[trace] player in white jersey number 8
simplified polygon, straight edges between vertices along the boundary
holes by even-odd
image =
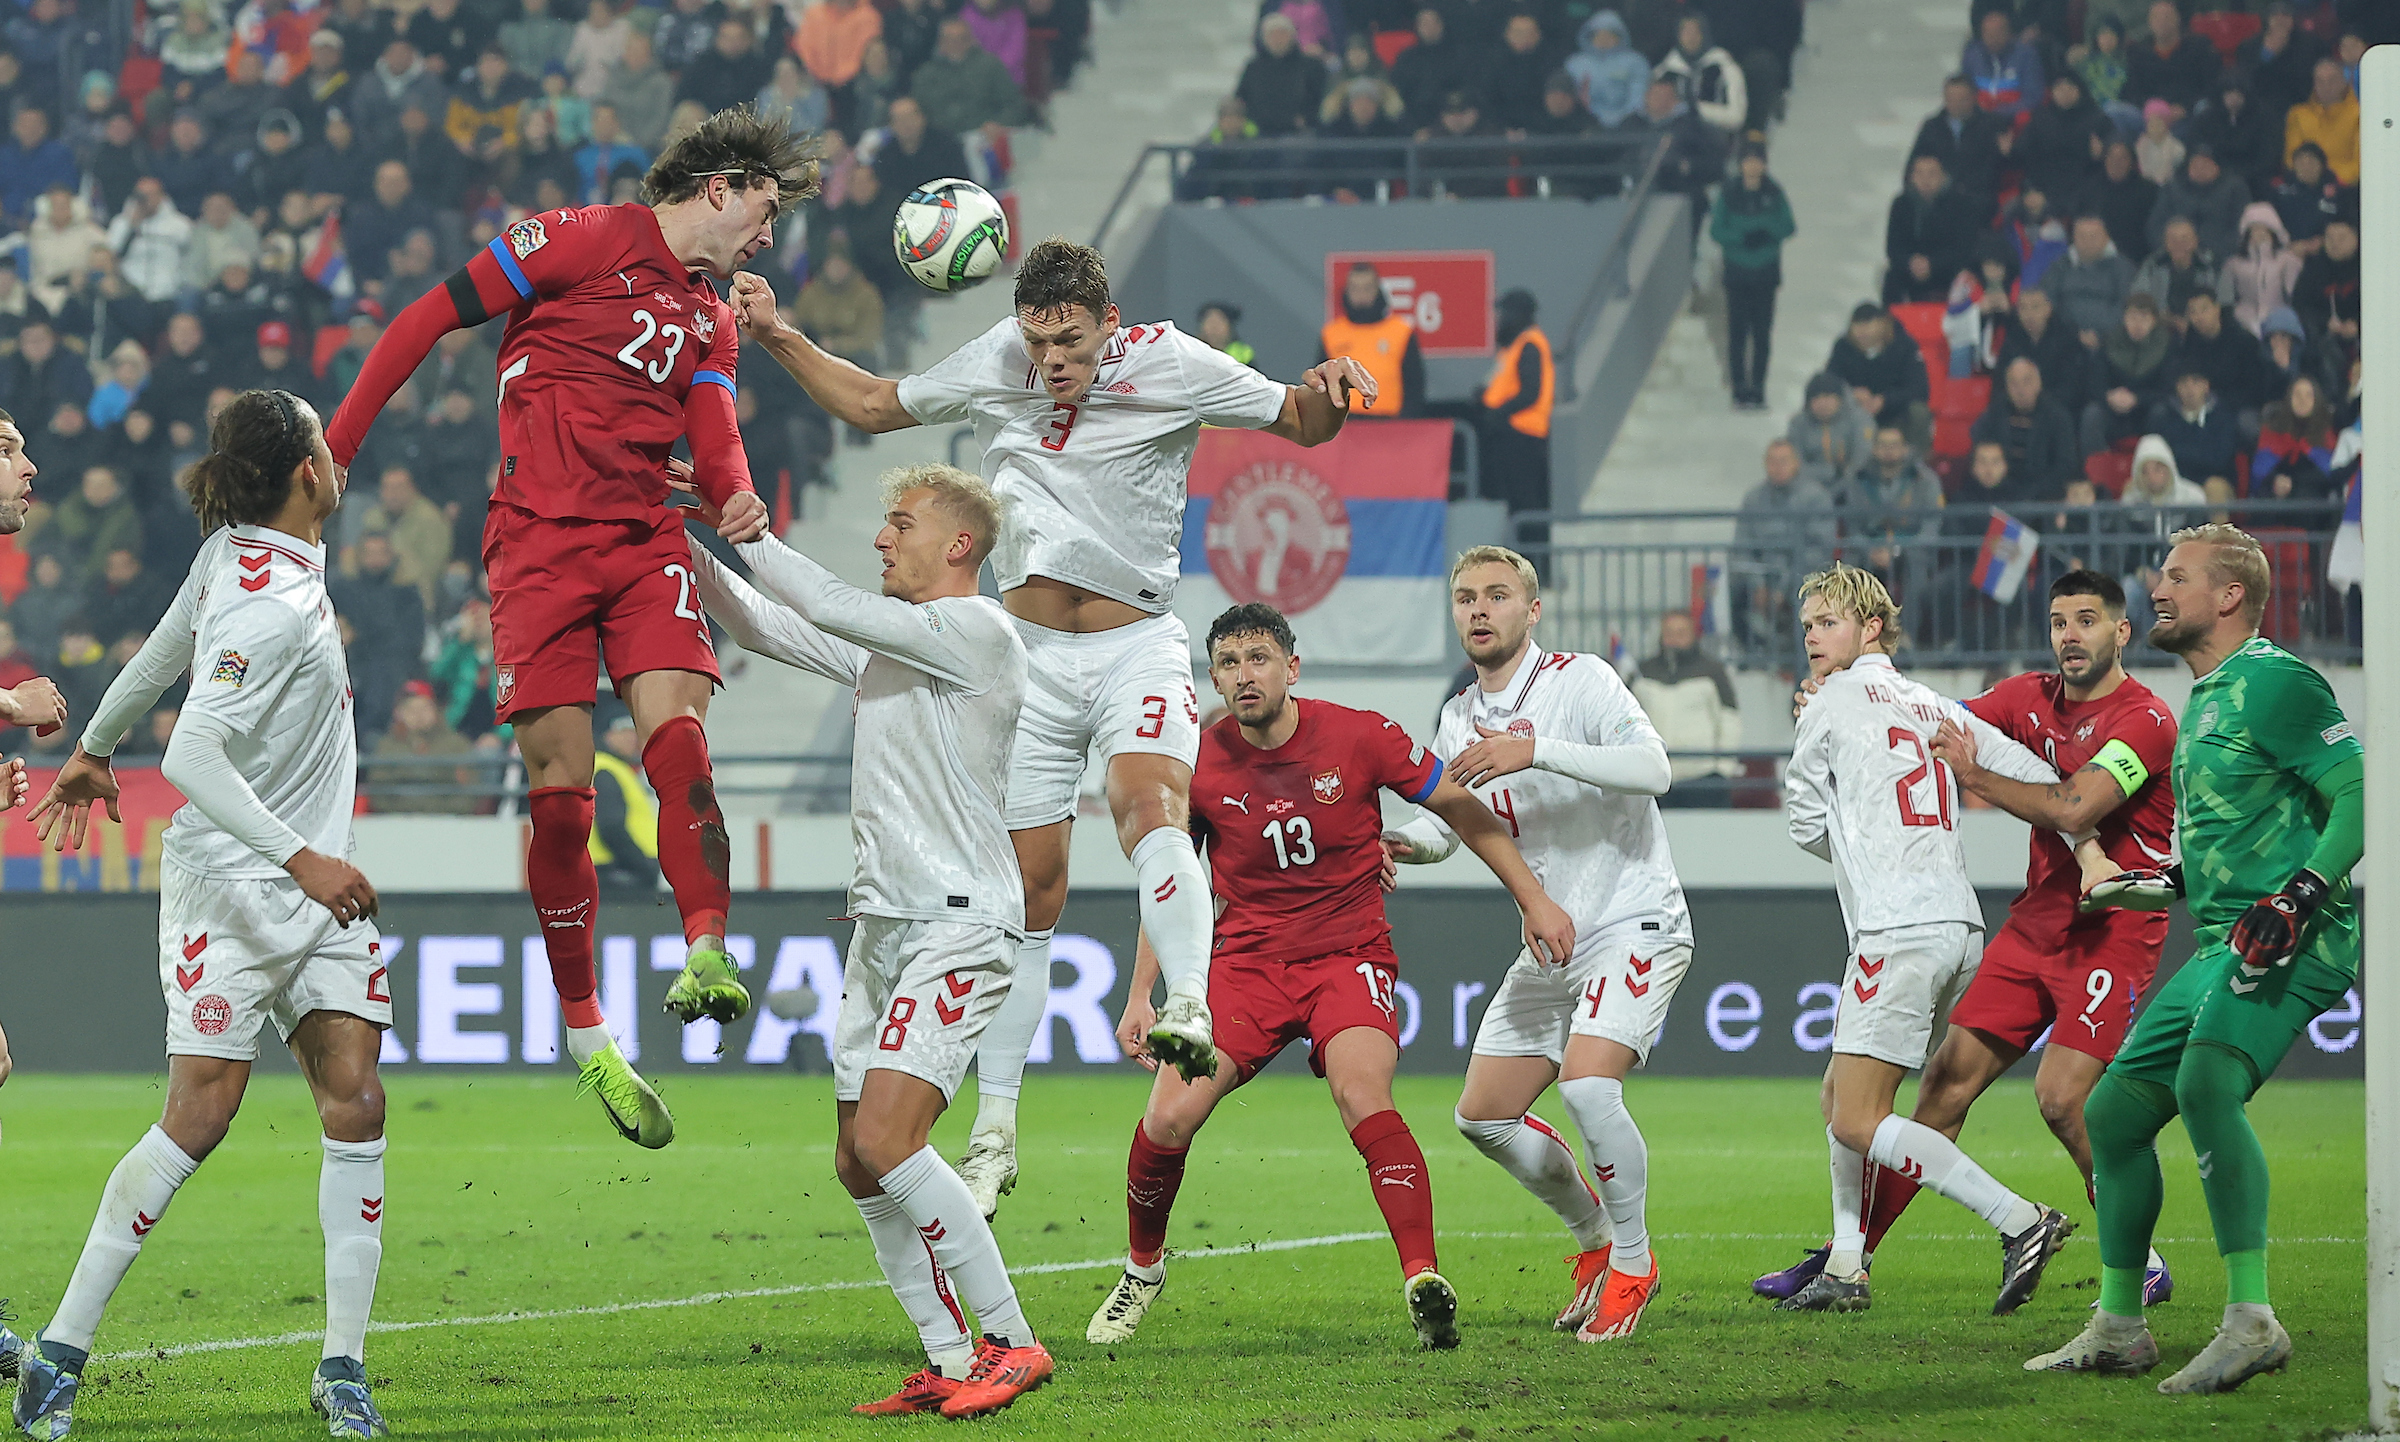
[[[1300,386],[1276,383],[1162,322],[1121,326],[1098,251],[1054,238],[1031,248],[1016,273],[1013,315],[931,368],[896,383],[825,352],[783,321],[763,278],[737,275],[733,295],[745,328],[831,416],[870,433],[972,419],[984,448],[982,474],[1011,510],[992,564],[1032,667],[1012,763],[1006,816],[1025,884],[1026,940],[1016,965],[1024,981],[992,1026],[977,1057],[979,1117],[961,1170],[988,1217],[1015,1181],[1015,1106],[1026,1054],[1044,1016],[1050,938],[1066,896],[1069,829],[1088,753],[1098,747],[1119,842],[1137,870],[1141,927],[1157,952],[1168,998],[1145,1026],[1151,1053],[1193,1078],[1213,1074],[1218,1061],[1205,995],[1213,929],[1209,883],[1189,837],[1189,785],[1200,738],[1188,636],[1171,612],[1191,455],[1201,424],[1251,427],[1312,447],[1337,435],[1353,401],[1372,408],[1376,385],[1357,361],[1337,356],[1305,372]]]

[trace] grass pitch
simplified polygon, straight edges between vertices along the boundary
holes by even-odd
[[[2365,1411],[2362,1088],[2348,1083],[2274,1083],[2251,1108],[2275,1168],[2273,1292],[2298,1348],[2293,1368],[2223,1398],[2163,1399],[2151,1385],[2208,1340],[2224,1294],[2188,1145],[2178,1127],[2161,1140],[2170,1183],[2161,1241],[2181,1291],[2153,1320],[2167,1359],[2150,1380],[2031,1376],[2019,1362],[2071,1336],[2096,1293],[2097,1252],[2077,1178],[2036,1117],[2028,1084],[2003,1082],[1980,1106],[1963,1141],[2003,1179],[2083,1221],[2037,1298],[2015,1318],[1990,1318],[1998,1251],[1985,1229],[1936,1196],[1921,1196],[1881,1255],[1872,1313],[1789,1317],[1748,1296],[1747,1281],[1822,1237],[1827,1164],[1812,1082],[1636,1079],[1628,1096],[1652,1146],[1652,1221],[1665,1287],[1635,1339],[1582,1348],[1548,1330],[1565,1291],[1564,1237],[1551,1218],[1453,1133],[1454,1080],[1404,1078],[1399,1092],[1433,1172],[1445,1272],[1462,1291],[1462,1349],[1419,1354],[1400,1303],[1397,1268],[1357,1160],[1320,1085],[1301,1076],[1262,1079],[1221,1109],[1197,1148],[1172,1237],[1179,1248],[1262,1249],[1182,1258],[1138,1339],[1108,1352],[1081,1340],[1123,1244],[1122,1163],[1146,1078],[1034,1079],[1024,1098],[1024,1178],[997,1223],[1028,1310],[1060,1363],[1057,1382],[979,1427],[991,1435],[1036,1438],[1196,1437],[1810,1439],[2307,1438],[2352,1430]],[[682,1139],[656,1155],[618,1141],[568,1077],[393,1075],[384,1271],[367,1364],[396,1435],[414,1438],[850,1438],[945,1425],[847,1416],[921,1363],[904,1317],[881,1286],[863,1228],[832,1175],[830,1081],[776,1074],[669,1079]],[[116,1299],[77,1411],[77,1438],[323,1436],[304,1404],[322,1321],[317,1128],[297,1078],[260,1077],[230,1139],[183,1191]],[[158,1112],[158,1079],[23,1076],[0,1092],[1,1287],[33,1327],[56,1305],[109,1168]],[[964,1111],[936,1137],[947,1154],[964,1144]]]

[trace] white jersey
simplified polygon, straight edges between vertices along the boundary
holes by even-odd
[[[304,846],[332,858],[349,858],[358,763],[349,676],[339,626],[324,586],[324,550],[278,530],[248,525],[221,529],[206,541],[168,612],[106,694],[81,742],[90,754],[106,755],[176,677],[190,671],[190,688],[176,727],[177,738],[206,721],[222,729],[224,760],[251,794],[244,798],[232,775],[174,774],[180,749],[171,741],[169,775],[192,799],[174,815],[164,841],[165,859],[194,874],[236,878],[282,877],[282,863]]]
[[[921,424],[972,420],[983,450],[982,475],[1009,503],[1007,525],[991,559],[1004,592],[1038,575],[1066,582],[1155,614],[1169,611],[1180,569],[1189,469],[1201,425],[1260,429],[1279,419],[1288,389],[1163,321],[1121,328],[1108,339],[1092,388],[1081,402],[1053,401],[1027,351],[1013,314],[930,369],[899,381],[899,402]]]
[[[1595,656],[1528,648],[1515,673],[1498,693],[1473,684],[1443,705],[1434,748],[1448,762],[1478,739],[1477,726],[1536,738],[1535,766],[1472,788],[1508,824],[1517,846],[1546,893],[1573,918],[1579,938],[1624,929],[1665,942],[1691,943],[1691,924],[1659,809],[1653,797],[1612,791],[1543,766],[1544,743],[1603,747],[1663,745],[1636,699],[1611,667]]]
[[[1944,719],[1953,720],[1975,738],[1978,764],[2002,776],[2029,782],[2054,782],[2057,774],[2034,755],[1958,703],[1899,673],[1887,655],[1870,652],[1828,677],[1802,712],[1786,776],[1787,820],[1791,836],[1802,848],[1830,861],[1851,937],[1941,922],[1962,923],[1981,932],[1985,916],[1969,878],[1957,820],[1962,809],[1955,776],[1932,755],[1930,743]]]
[[[1007,767],[1027,682],[1026,652],[1006,612],[987,597],[947,597],[920,604],[863,591],[769,537],[740,547],[758,582],[755,590],[696,545],[692,557],[706,607],[745,648],[855,687],[855,746],[851,775],[855,859],[850,901],[853,914],[905,920],[982,923],[1022,936],[1024,917],[1021,875],[1002,812]]]

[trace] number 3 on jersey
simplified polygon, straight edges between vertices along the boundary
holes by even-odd
[[[686,341],[686,333],[680,325],[668,324],[662,330],[655,316],[648,309],[637,309],[631,314],[639,332],[615,355],[619,361],[647,377],[655,384],[664,383],[673,371],[676,360]],[[645,362],[640,354],[651,342],[664,334],[664,353],[655,360]]]
[[[1052,415],[1047,424],[1050,434],[1041,438],[1039,443],[1042,448],[1062,453],[1079,415],[1080,407],[1076,403],[1054,402]]]

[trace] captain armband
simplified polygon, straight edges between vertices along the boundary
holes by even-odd
[[[2130,796],[2148,781],[2151,773],[2133,748],[2122,739],[2111,739],[2087,764],[2106,770],[2117,782],[2125,795]]]

